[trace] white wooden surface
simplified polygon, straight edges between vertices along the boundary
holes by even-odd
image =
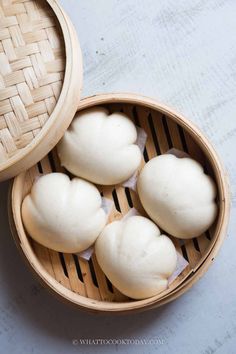
[[[78,32],[84,56],[84,85],[83,96],[94,94],[100,92],[123,91],[136,92],[159,99],[177,109],[199,125],[212,142],[224,161],[230,175],[231,180],[233,207],[228,236],[221,251],[214,264],[203,278],[186,294],[176,301],[162,308],[145,313],[123,317],[94,316],[79,312],[61,303],[39,285],[23,262],[15,247],[8,228],[6,205],[8,183],[1,183],[0,188],[0,236],[1,240],[0,255],[0,353],[47,353],[148,353],[234,354],[236,345],[236,284],[235,280],[236,262],[235,252],[236,246],[235,232],[236,228],[236,79],[236,0],[229,0],[60,0],[72,19]],[[91,339],[100,338],[113,339],[117,338],[140,339],[158,338],[164,342],[159,345],[89,345],[85,346],[72,341],[81,338]]]

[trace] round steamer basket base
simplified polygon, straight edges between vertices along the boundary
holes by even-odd
[[[215,152],[208,141],[196,127],[179,114],[149,98],[128,94],[108,94],[94,96],[80,101],[79,110],[100,105],[107,107],[110,112],[122,111],[126,114],[139,126],[145,130],[148,136],[143,159],[140,168],[149,160],[158,155],[166,153],[172,147],[186,152],[193,158],[200,162],[216,182],[217,190],[218,216],[213,226],[197,239],[183,240],[172,238],[177,250],[189,263],[188,267],[177,277],[167,290],[151,298],[139,301],[128,298],[119,292],[109,281],[99,267],[94,254],[89,262],[80,258],[76,255],[59,253],[46,248],[33,241],[26,233],[21,219],[21,204],[25,196],[30,190],[35,178],[43,173],[49,173],[55,171],[66,172],[60,165],[57,154],[55,149],[36,165],[13,180],[9,203],[9,214],[12,230],[16,243],[30,266],[37,274],[43,282],[47,286],[62,299],[75,305],[79,308],[97,312],[125,313],[147,309],[159,306],[174,299],[183,293],[204,273],[215,256],[225,236],[229,212],[229,196],[227,179],[223,168]],[[137,209],[141,215],[146,216],[138,197],[137,193],[130,189],[118,186],[98,186],[104,197],[114,200],[114,206],[108,222],[122,218],[132,207]]]
[[[50,151],[58,142],[68,127],[78,107],[82,82],[82,57],[74,29],[70,21],[56,1],[52,0],[31,0],[23,1],[7,0],[0,3],[1,17],[0,62],[0,181],[8,179],[31,167]]]

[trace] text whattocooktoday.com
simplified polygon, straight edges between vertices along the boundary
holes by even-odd
[[[74,339],[72,340],[72,344],[76,346],[79,345],[161,345],[165,343],[164,339],[158,338],[148,338],[150,339],[144,338],[124,338],[120,339],[116,338],[102,338],[90,339],[83,338],[79,339]]]

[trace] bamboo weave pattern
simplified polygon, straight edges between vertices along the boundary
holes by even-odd
[[[64,42],[56,16],[46,1],[40,0],[0,0],[0,163],[3,163],[26,147],[36,136],[40,131],[50,116],[55,107],[62,88],[65,66],[65,59]]]

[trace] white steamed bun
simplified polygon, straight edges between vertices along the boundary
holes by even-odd
[[[211,177],[205,174],[202,166],[196,161],[190,158],[178,158],[171,154],[166,154],[151,159],[143,168],[138,179],[137,188],[140,199],[143,206],[150,218],[154,221],[164,230],[170,234],[179,238],[186,239],[199,236],[209,228],[215,219],[217,212],[217,206],[215,201],[216,195],[216,187]]]
[[[98,190],[94,185],[82,179],[76,178],[71,180],[68,176],[62,173],[50,173],[39,178],[33,185],[30,193],[25,198],[22,205],[22,215],[24,226],[31,237],[39,243],[56,251],[73,253],[82,251],[92,245],[106,224],[107,218],[105,211],[101,208],[102,200]]]
[[[119,291],[128,296],[135,299],[144,299],[155,295],[166,289],[168,285],[168,279],[172,274],[176,268],[177,262],[177,254],[174,246],[171,240],[166,236],[161,234],[159,229],[153,222],[146,218],[141,216],[132,216],[120,221],[115,221],[107,225],[99,236],[95,244],[95,251],[98,262],[101,268],[110,281]]]
[[[124,114],[119,112],[110,114],[107,109],[100,107],[95,107],[77,113],[71,125],[58,145],[57,150],[62,165],[69,171],[75,175],[83,178],[95,183],[105,185],[111,185],[120,183],[130,178],[140,165],[141,159],[141,152],[139,148],[135,143],[137,138],[137,131],[135,126],[131,120]]]

